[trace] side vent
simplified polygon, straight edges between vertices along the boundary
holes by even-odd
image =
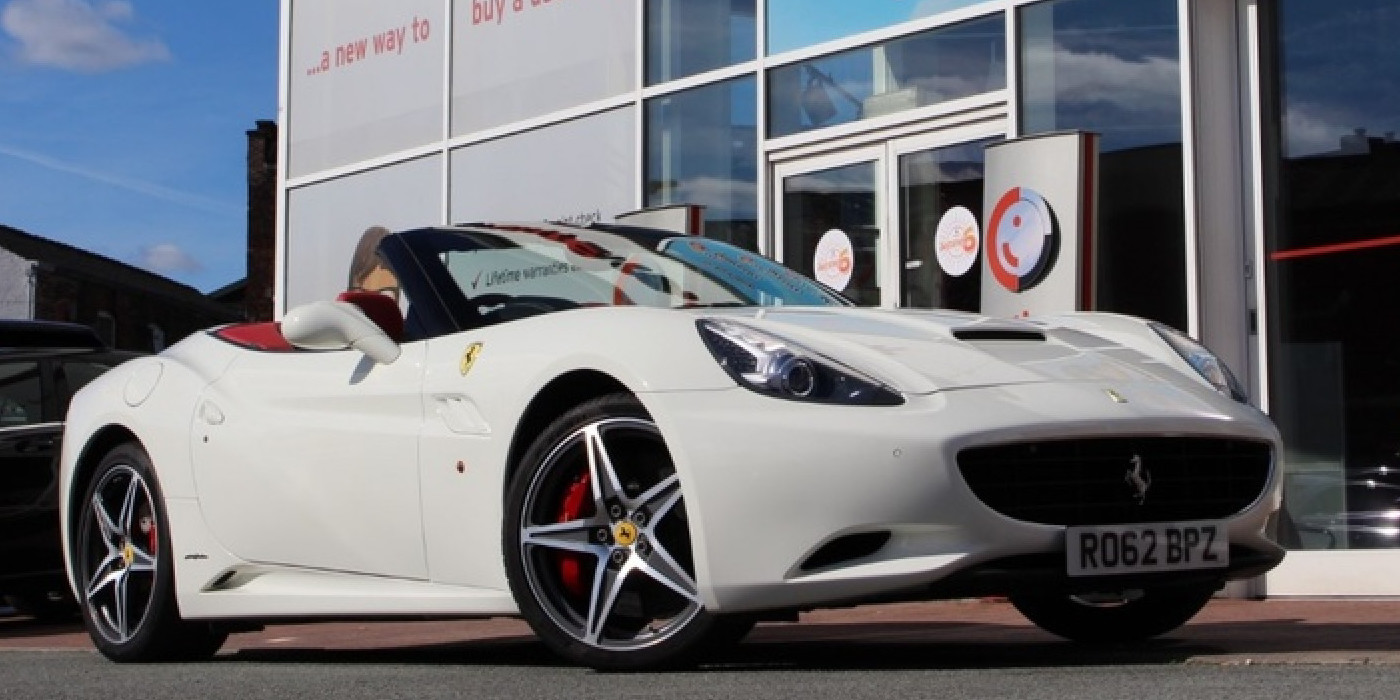
[[[837,565],[871,555],[877,552],[889,541],[891,534],[887,531],[877,531],[851,534],[836,538],[819,548],[801,564],[800,569],[807,572]]]

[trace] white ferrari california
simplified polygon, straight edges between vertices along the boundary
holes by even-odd
[[[1036,625],[1074,641],[1135,640],[1165,633],[1187,622],[1226,581],[1260,575],[1281,561],[1284,551],[1266,536],[1266,522],[1279,505],[1281,439],[1269,419],[1250,405],[1229,370],[1202,346],[1160,323],[1105,313],[1013,321],[944,311],[858,309],[837,293],[767,259],[715,240],[619,226],[474,225],[409,230],[383,237],[375,259],[377,286],[290,309],[279,323],[233,324],[193,335],[156,356],[129,361],[87,385],[71,403],[62,450],[62,523],[69,576],[96,648],[115,661],[190,659],[213,655],[231,631],[280,620],[521,616],[550,648],[568,660],[602,669],[646,669],[686,663],[747,633],[757,620],[792,619],[799,611],[868,602],[1004,595]]]

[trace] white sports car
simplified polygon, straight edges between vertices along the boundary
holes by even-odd
[[[378,247],[379,288],[291,309],[280,323],[232,325],[193,335],[157,356],[130,361],[89,384],[72,402],[62,449],[62,518],[69,575],[97,649],[118,662],[213,655],[231,630],[286,619],[522,616],[554,652],[602,670],[678,665],[744,635],[758,619],[790,619],[801,610],[866,602],[1004,595],[1040,627],[1074,640],[1131,640],[1169,632],[1190,619],[1226,581],[1261,575],[1284,556],[1264,530],[1279,501],[1281,443],[1270,420],[1248,404],[1229,370],[1200,345],[1161,324],[1098,313],[1017,322],[952,312],[856,308],[833,291],[765,258],[713,240],[624,227],[538,224],[429,228],[388,235]]]

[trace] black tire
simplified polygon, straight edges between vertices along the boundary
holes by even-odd
[[[117,662],[147,662],[193,660],[211,657],[228,636],[207,624],[183,622],[176,604],[168,521],[149,457],[140,446],[129,442],[108,451],[92,475],[81,503],[70,548],[84,621],[94,645],[105,656]]]
[[[1211,585],[1137,590],[1101,595],[1036,595],[1011,597],[1012,604],[1031,622],[1048,632],[1073,641],[1089,643],[1107,643],[1140,641],[1175,630],[1196,615],[1212,597],[1217,587]]]
[[[521,614],[546,645],[565,659],[601,670],[624,671],[678,667],[736,641],[753,625],[746,617],[716,615],[706,611],[698,593],[688,523],[681,486],[659,430],[636,399],[622,393],[589,401],[564,414],[534,440],[507,491],[503,538],[506,572]]]

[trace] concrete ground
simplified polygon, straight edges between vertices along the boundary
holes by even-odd
[[[1219,598],[1212,601],[1190,624],[1145,645],[1119,648],[1087,647],[1066,643],[1030,625],[1011,605],[997,599],[879,605],[804,614],[798,623],[764,623],[744,643],[756,650],[841,649],[876,665],[887,654],[951,655],[953,660],[990,659],[997,665],[1071,663],[1343,664],[1400,665],[1400,600],[1279,599],[1251,600]],[[518,620],[494,619],[471,621],[429,622],[350,622],[269,625],[263,631],[233,634],[221,653],[252,658],[267,654],[392,652],[400,655],[418,650],[501,648],[534,648],[528,628]],[[92,649],[87,637],[78,623],[43,623],[0,611],[0,649]]]

